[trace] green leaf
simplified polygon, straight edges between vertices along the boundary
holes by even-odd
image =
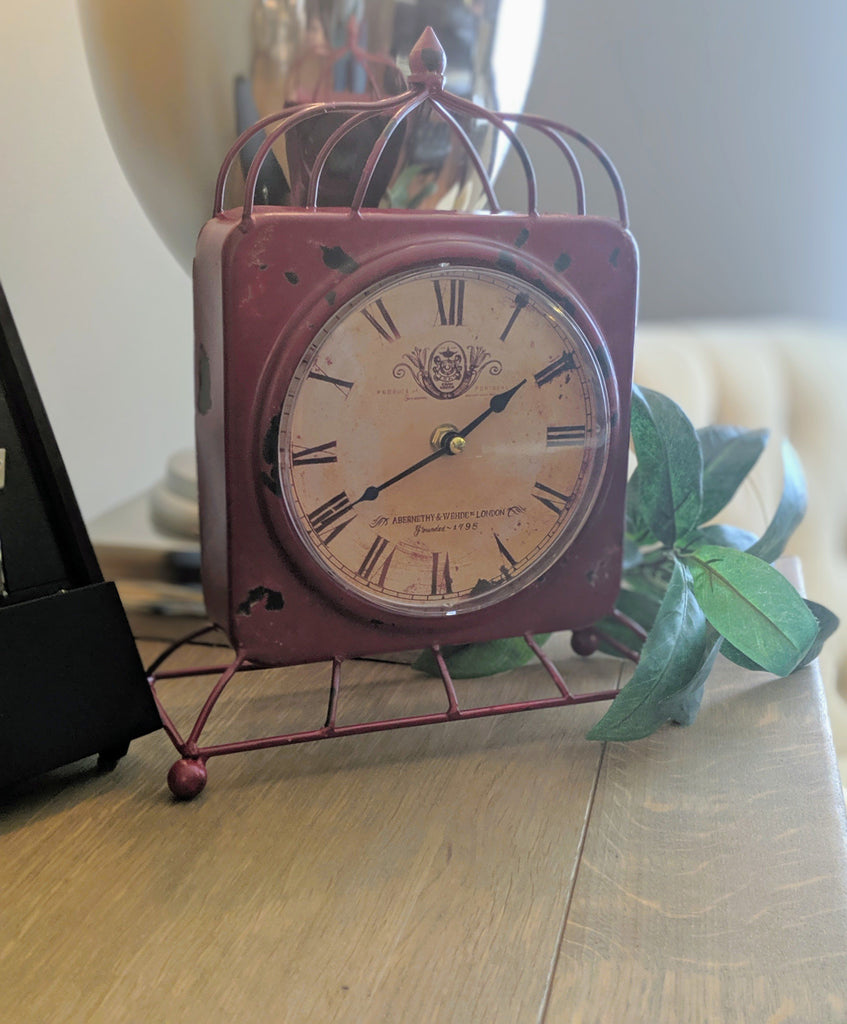
[[[784,441],[782,447],[784,478],[783,492],[773,519],[760,539],[748,549],[749,553],[757,556],[767,562],[772,562],[781,555],[788,540],[802,519],[806,511],[807,497],[805,479],[800,461],[795,450],[788,441]]]
[[[637,466],[627,481],[626,498],[626,537],[637,545],[656,543],[656,539],[651,532],[649,527],[642,515],[638,467]]]
[[[727,659],[740,667],[750,671],[765,671],[761,666],[743,654],[733,645],[728,640],[724,639],[721,646],[721,652]]]
[[[619,593],[616,605],[617,610],[634,620],[648,632],[652,628],[660,606],[660,599],[652,594],[623,589]],[[597,629],[632,650],[638,651],[643,643],[632,630],[612,616],[608,616],[597,623]],[[599,648],[601,652],[617,657],[623,656],[620,652],[601,638]]]
[[[588,733],[588,738],[595,740],[633,740],[648,736],[672,715],[684,715],[684,697],[676,704],[673,697],[686,693],[704,670],[714,642],[703,613],[692,591],[690,574],[682,564],[677,563],[652,629],[643,647],[639,663],[632,677],[615,699],[603,717]]]
[[[631,568],[625,573],[624,579],[628,589],[649,596],[660,602],[665,593],[673,567],[673,557],[669,556],[667,564],[663,563],[659,565],[647,564],[642,563]]]
[[[633,390],[632,423],[632,438],[638,460],[638,518],[646,522],[653,534],[666,545],[671,545],[699,524],[702,501],[703,462],[699,441],[694,427],[677,404],[662,394],[635,386]]]
[[[826,641],[836,630],[840,624],[838,617],[824,606],[805,598],[802,600],[817,621],[817,634],[810,648],[797,666],[797,668],[805,667],[819,656]],[[720,651],[731,661],[739,666],[752,671],[765,671],[762,666],[748,658],[725,640]]]
[[[706,652],[703,663],[687,685],[660,703],[660,710],[669,719],[680,726],[689,726],[694,722],[702,702],[706,682],[719,652],[722,648],[722,640],[714,629],[708,626]]]
[[[749,430],[728,426],[708,426],[697,431],[703,457],[703,490],[700,522],[704,523],[710,520],[727,505],[762,453],[767,443],[768,430]]]
[[[492,675],[522,666],[536,656],[522,636],[476,644],[448,645],[441,649],[452,678],[474,678]],[[423,651],[412,665],[412,668],[436,677],[440,677],[440,671],[435,656],[430,649]],[[542,644],[549,638],[549,634],[543,634],[535,637],[537,643]]]
[[[711,625],[745,656],[768,671],[781,676],[792,672],[809,649],[817,633],[816,620],[790,582],[770,565],[751,554],[727,548],[706,545],[684,556],[683,560],[691,572],[694,593]]]
[[[703,544],[709,544],[733,548],[737,550],[748,550],[758,539],[755,534],[737,527],[725,524],[711,524],[697,530],[687,538],[687,543],[692,546]]]
[[[814,641],[806,654],[801,661],[798,667],[804,667],[819,656],[825,642],[838,628],[840,624],[839,618],[830,610],[824,606],[808,599],[804,599],[804,603],[814,616],[818,626],[818,631]]]
[[[624,572],[635,567],[642,562],[642,556],[640,548],[636,541],[626,535],[624,538],[622,568]]]

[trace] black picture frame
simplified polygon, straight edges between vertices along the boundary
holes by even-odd
[[[0,283],[0,791],[17,782],[95,754],[110,768],[126,753],[131,740],[161,728],[161,722],[116,586],[103,578],[52,429],[33,376],[4,291]]]

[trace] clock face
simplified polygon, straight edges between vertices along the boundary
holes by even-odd
[[[444,616],[477,610],[513,595],[537,579],[567,549],[592,508],[603,476],[609,444],[609,402],[603,376],[588,340],[571,317],[542,291],[504,272],[452,263],[403,273],[374,285],[338,310],[311,341],[291,378],[281,404],[278,438],[279,488],[286,516],[304,551],[311,579],[330,578],[333,587],[373,606],[402,616]]]

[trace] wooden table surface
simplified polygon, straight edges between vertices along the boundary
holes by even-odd
[[[669,727],[633,745],[589,743],[583,736],[605,705],[589,705],[383,733],[211,760],[207,790],[192,803],[174,803],[164,785],[175,752],[162,732],[135,742],[115,773],[101,774],[87,761],[27,784],[0,811],[0,1021],[18,1024],[119,1024],[248,1022],[494,1022],[812,1024],[847,1021],[847,867],[844,806],[816,667],[779,682],[718,662],[694,727]],[[229,739],[313,723],[323,715],[325,673],[306,667],[238,678],[208,735]],[[394,664],[359,663],[344,698],[340,719],[369,712],[390,716],[443,708],[441,686]],[[458,684],[465,705],[538,692],[548,684],[534,666],[502,677]],[[614,684],[620,665],[610,659],[571,659],[562,643],[564,669],[575,688]],[[182,724],[196,708],[205,684],[188,680],[166,684],[163,698]],[[193,647],[180,655],[192,664],[219,660],[206,649]],[[146,640],[139,645],[147,662],[163,645]]]

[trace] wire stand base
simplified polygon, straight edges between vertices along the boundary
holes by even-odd
[[[273,666],[255,664],[239,654],[230,664],[169,670],[162,667],[180,649],[217,629],[212,625],[194,632],[168,647],[148,668],[148,679],[165,731],[181,756],[171,767],[166,780],[172,793],[179,800],[191,800],[204,789],[207,781],[207,761],[212,757],[383,731],[467,720],[613,699],[618,693],[617,688],[585,693],[572,693],[558,669],[530,634],[523,635],[525,641],[554,684],[557,692],[555,696],[464,708],[460,707],[453,680],[439,645],[431,647],[439,670],[447,704],[444,711],[387,719],[338,724],[336,718],[342,683],[342,658],[338,657],[331,662],[327,711],[323,724],[316,728],[233,742],[200,746],[200,737],[217,703],[230,683],[239,673],[267,669]],[[159,682],[200,676],[217,676],[187,738],[183,737],[165,708],[157,691]],[[637,661],[639,655],[596,628],[573,632],[571,644],[577,654],[586,655],[594,652],[602,641],[630,660]],[[624,624],[641,634],[640,628],[620,617]]]

